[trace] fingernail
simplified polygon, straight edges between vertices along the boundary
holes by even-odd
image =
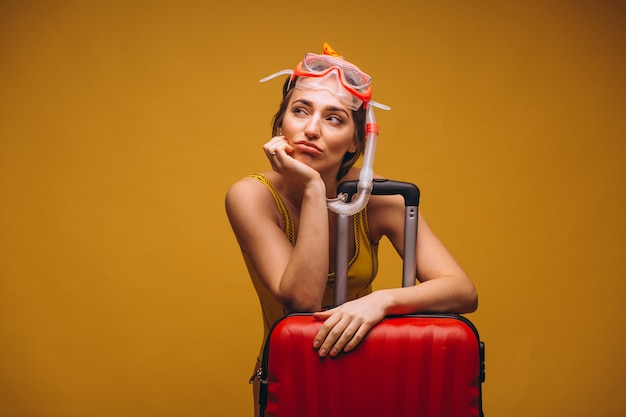
[[[331,356],[336,356],[338,354],[338,350],[335,348],[333,348],[330,353]]]
[[[319,341],[315,340],[313,344],[314,349],[318,349],[320,347],[321,343]]]
[[[319,352],[319,356],[323,357],[326,356],[327,352],[326,349],[320,349]]]

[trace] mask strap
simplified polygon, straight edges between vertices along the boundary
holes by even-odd
[[[367,105],[378,108],[384,110],[391,110],[391,107],[381,103],[379,103],[373,100],[370,100],[367,104]]]
[[[265,82],[275,78],[282,75],[293,75],[294,71],[289,69],[285,69],[277,72],[261,79],[260,82]]]

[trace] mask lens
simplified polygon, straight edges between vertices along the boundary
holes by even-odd
[[[344,81],[349,85],[354,88],[358,90],[363,90],[369,86],[371,82],[371,78],[356,68],[352,67],[343,67],[342,70]]]
[[[305,69],[313,74],[322,74],[332,68],[338,68],[341,74],[343,82],[348,86],[357,90],[365,90],[371,83],[371,77],[361,71],[356,67],[340,59],[324,55],[306,54],[302,62],[302,64]]]
[[[314,74],[320,74],[324,72],[335,65],[323,56],[311,54],[306,54],[302,63],[303,63],[304,68]]]

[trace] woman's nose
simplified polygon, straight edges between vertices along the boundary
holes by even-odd
[[[309,120],[305,127],[304,132],[307,137],[311,139],[315,139],[320,137],[320,121],[319,117],[315,116],[314,116],[309,119]]]

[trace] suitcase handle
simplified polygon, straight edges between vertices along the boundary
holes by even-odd
[[[403,195],[405,203],[404,249],[402,281],[402,286],[407,287],[415,284],[416,268],[416,258],[415,258],[417,235],[418,208],[420,197],[420,190],[416,185],[411,183],[384,179],[374,179],[371,195]],[[350,216],[339,215],[337,221],[337,246],[336,259],[334,305],[336,306],[344,303],[347,297],[347,274],[349,258],[349,244]],[[357,191],[357,180],[342,182],[338,187],[338,193],[348,194],[348,202]]]
[[[419,206],[420,192],[419,188],[414,184],[410,183],[385,179],[374,179],[372,193],[374,195],[394,195],[399,194],[403,196],[405,201],[405,206]],[[357,191],[358,180],[351,180],[340,183],[338,187],[338,193],[344,193],[348,195],[348,202]]]

